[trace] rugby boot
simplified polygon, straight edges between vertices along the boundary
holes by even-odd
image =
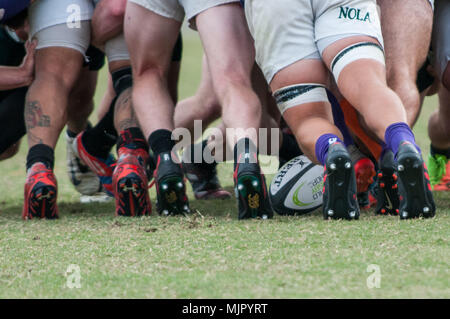
[[[116,216],[128,216],[137,217],[151,215],[151,204],[148,191],[148,180],[145,167],[149,157],[148,153],[144,150],[140,148],[133,148],[132,145],[120,147],[118,153],[119,157],[113,173],[113,186],[116,205]]]
[[[400,206],[399,211],[400,219],[407,219],[421,217],[430,218],[435,216],[435,203],[433,197],[432,190],[426,166],[420,154],[415,147],[415,146],[408,142],[403,142],[400,146],[397,155],[397,167],[399,178],[399,183]]]
[[[46,165],[42,163],[36,163],[28,170],[24,193],[24,205],[22,215],[23,219],[41,218],[52,219],[58,218],[57,197],[57,182],[52,170],[46,167]]]
[[[266,182],[264,174],[262,174],[260,167],[257,161],[257,154],[253,152],[254,160],[253,164],[246,160],[245,161],[241,160],[241,156],[250,155],[243,153],[238,159],[234,173],[235,193],[238,203],[238,219],[245,219],[254,218],[269,219],[273,218],[273,212],[267,190]]]
[[[114,196],[114,192],[112,183],[112,179],[114,168],[116,161],[111,154],[105,159],[90,154],[84,146],[82,140],[83,132],[76,137],[76,143],[77,151],[78,155],[83,161],[99,178],[101,182],[103,188],[106,193],[111,196]]]
[[[430,182],[432,186],[434,191],[450,191],[450,163],[448,159],[445,155],[437,154],[433,155],[429,155],[428,163],[428,167],[430,179]]]
[[[447,162],[445,175],[442,176],[441,180],[438,184],[434,185],[433,190],[436,191],[450,191],[450,162]]]
[[[157,162],[154,174],[155,183],[157,194],[157,201],[156,205],[158,213],[163,216],[184,215],[190,214],[191,212],[188,199],[186,193],[186,189],[181,164],[175,163],[176,155],[171,152],[163,152],[157,156]]]
[[[222,199],[226,199],[231,197],[230,193],[222,188],[219,181],[216,168],[217,164],[215,163],[210,164],[204,163],[199,163],[201,164],[183,162],[183,168],[185,175],[191,184],[196,200]]]
[[[389,150],[385,152],[380,161],[380,168],[377,177],[377,183],[374,189],[374,194],[377,200],[377,205],[375,209],[375,214],[386,215],[398,215],[400,202],[398,188],[398,174],[396,170],[396,165],[393,152]]]
[[[326,162],[324,179],[323,202],[323,215],[324,219],[338,219],[355,220],[359,219],[360,211],[357,199],[357,187],[354,167],[349,154],[345,146],[338,142],[330,145]]]
[[[74,137],[70,137],[66,131],[65,138],[66,136],[67,171],[68,175],[71,182],[79,193],[83,195],[94,195],[102,190],[102,186],[99,178],[81,159],[78,155],[77,148]]]
[[[354,164],[356,177],[358,200],[361,208],[366,209],[370,208],[369,193],[369,189],[370,185],[374,182],[374,176],[376,175],[374,163],[368,158],[361,158]]]

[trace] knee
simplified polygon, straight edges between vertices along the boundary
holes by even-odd
[[[41,71],[35,75],[35,78],[31,86],[33,88],[39,87],[38,91],[43,87],[47,88],[43,91],[48,91],[49,88],[52,88],[59,93],[65,93],[68,97],[75,81],[75,78],[71,79],[64,75],[54,71],[45,72],[47,71]],[[68,73],[67,69],[65,72]]]
[[[71,61],[71,57],[68,57],[68,61],[66,65],[62,60],[56,59],[52,62],[48,62],[49,59],[42,61],[36,69],[35,80],[32,84],[39,83],[47,86],[51,85],[55,86],[61,89],[71,90],[74,86],[79,76],[81,69],[81,63]]]

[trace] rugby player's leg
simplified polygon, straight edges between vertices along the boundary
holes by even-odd
[[[57,192],[56,181],[52,173],[54,162],[54,149],[60,133],[67,122],[67,112],[69,95],[81,69],[83,58],[81,53],[72,49],[60,47],[50,47],[37,50],[36,56],[36,66],[35,79],[28,91],[25,107],[25,120],[27,128],[29,150],[27,161],[28,177],[36,177],[29,180],[25,187],[25,202],[23,214],[24,218],[42,217],[57,218],[56,196]],[[36,180],[40,180],[42,184],[35,183]]]
[[[192,187],[194,195],[198,200],[219,199],[231,198],[231,194],[221,187],[217,174],[218,157],[223,153],[223,148],[226,143],[221,138],[221,146],[210,137],[203,139],[200,143],[195,143],[199,136],[195,136],[195,134],[201,133],[214,121],[220,118],[221,112],[221,107],[213,87],[206,56],[204,55],[202,61],[202,75],[200,84],[195,95],[181,101],[176,105],[175,112],[175,126],[178,128],[184,128],[189,130],[191,134],[192,144],[185,149],[183,153],[183,169]],[[212,153],[220,149],[220,153],[214,162],[205,161],[203,155],[206,148]],[[202,132],[196,132],[194,128],[196,120],[201,122]],[[225,126],[216,126],[222,134],[221,136],[225,136]],[[195,154],[203,154],[200,156]]]
[[[46,28],[40,29],[38,24],[32,23],[31,35],[37,39],[38,43],[35,64],[35,78],[28,91],[25,106],[25,121],[27,129],[29,149],[27,160],[27,181],[25,187],[25,202],[22,216],[26,219],[35,217],[42,218],[55,218],[59,215],[56,203],[57,195],[57,184],[53,173],[54,157],[54,150],[61,131],[66,124],[70,93],[79,75],[83,62],[84,55],[89,45],[90,29],[90,24],[87,20],[89,15],[89,4],[84,13],[84,21],[81,21],[78,28],[70,28],[66,23],[56,24]],[[31,8],[30,19],[38,18],[47,8],[48,2],[38,2]]]
[[[67,121],[67,116],[69,97],[70,92],[78,77],[82,64],[83,58],[80,52],[72,49],[60,47],[51,47],[38,50],[36,54],[36,70],[35,79],[28,91],[25,110],[25,118],[27,126],[29,148],[39,144],[44,144],[54,149],[60,133]]]
[[[88,127],[88,119],[94,108],[94,96],[97,85],[98,71],[92,71],[87,67],[83,67],[77,80],[69,96],[69,100],[67,128],[65,136],[67,145],[66,149],[67,159],[67,172],[70,179],[76,190],[83,195],[93,195],[101,190],[101,184],[99,179],[95,173],[89,168],[79,156],[77,150],[76,136]]]
[[[148,184],[147,169],[149,162],[148,144],[140,128],[134,113],[132,103],[132,78],[131,69],[128,52],[124,41],[123,34],[117,38],[112,39],[106,43],[106,52],[109,62],[109,68],[112,76],[113,84],[116,94],[116,101],[114,106],[114,126],[119,135],[117,146],[118,161],[113,173],[113,189],[116,202],[116,216],[143,216],[151,214],[151,205],[148,190]]]
[[[92,71],[85,67],[80,72],[80,74],[74,85],[74,87],[70,94],[68,103],[67,124],[68,130],[75,135],[86,129],[88,123],[88,119],[94,108],[94,97],[97,86],[98,72],[96,71]]]
[[[168,74],[168,82],[169,92],[171,96],[174,103],[177,104],[178,102],[178,85],[181,66],[182,55],[183,51],[183,41],[182,34],[180,33],[172,53],[172,58]]]
[[[176,105],[174,117],[175,123],[175,127],[187,128],[191,133],[192,137],[194,132],[194,121],[197,119],[201,119],[203,128],[207,127],[214,121],[220,117],[221,113],[221,106],[215,93],[214,90],[206,56],[204,54],[202,61],[202,71],[200,84],[194,96],[185,99],[181,101]]]
[[[165,17],[131,1],[127,3],[124,27],[125,36],[131,59],[133,74],[133,81],[132,100],[134,111],[144,134],[157,160],[157,166],[154,174],[158,196],[157,209],[162,215],[185,214],[190,212],[184,184],[182,168],[172,150],[176,144],[172,139],[172,132],[174,128],[174,102],[171,97],[167,83],[167,77],[172,55],[180,30],[183,16],[182,9],[177,2],[163,3],[169,6],[166,11],[172,11],[172,18]]]
[[[145,136],[149,136],[156,131],[161,130],[173,131],[174,127],[173,117],[174,105],[167,86],[167,75],[171,59],[172,51],[180,31],[181,21],[164,17],[130,1],[127,5],[124,28],[126,39],[130,53],[133,72],[133,106]]]
[[[433,113],[429,120],[428,131],[431,142],[429,162],[430,178],[435,190],[450,190],[450,165],[448,161],[450,157],[450,127],[449,123],[450,117],[450,3],[447,1],[437,0],[433,34],[433,49],[435,56],[435,71],[440,83],[439,90],[439,109]]]
[[[214,89],[222,108],[222,119],[227,130],[226,140],[230,148],[234,148],[235,171],[234,176],[236,190],[239,194],[239,219],[255,217],[271,218],[273,214],[268,199],[265,178],[261,171],[258,160],[258,134],[257,130],[260,126],[262,110],[261,104],[252,87],[251,74],[255,59],[253,43],[245,18],[244,13],[238,2],[208,8],[196,16],[195,20],[205,52],[210,70]]]
[[[432,195],[421,156],[413,134],[406,122],[405,110],[399,97],[387,85],[385,79],[385,68],[382,60],[381,47],[376,39],[368,36],[351,36],[337,41],[327,46],[322,53],[324,61],[330,70],[334,73],[337,84],[342,94],[362,115],[369,128],[376,134],[378,138],[386,143],[388,149],[391,149],[397,158],[401,181],[401,187],[400,191],[403,199],[400,203],[400,218],[410,218],[419,216],[434,217],[435,207]],[[349,55],[352,50],[368,50],[364,58]],[[421,185],[420,190],[412,185]],[[343,57],[347,54],[347,61]],[[378,116],[383,113],[383,117]]]
[[[439,95],[439,109],[434,112],[431,116],[428,123],[428,133],[431,141],[430,148],[430,153],[428,163],[430,174],[430,180],[434,190],[445,191],[450,191],[450,166],[449,162],[450,156],[450,127],[449,123],[450,119],[450,91],[442,85],[441,86],[438,93]]]
[[[105,116],[110,108],[112,102],[115,97],[116,94],[115,94],[112,82],[111,76],[108,72],[108,80],[107,87],[106,91],[103,96],[97,111],[97,118],[100,120]]]
[[[359,217],[359,210],[356,198],[356,181],[350,156],[343,145],[343,137],[339,129],[333,125],[333,117],[329,101],[324,87],[328,80],[328,72],[320,59],[306,59],[291,64],[277,73],[271,82],[271,86],[280,109],[283,113],[283,117],[296,137],[301,149],[308,157],[325,166],[325,171],[324,218],[342,218],[351,219]],[[314,82],[314,86],[309,84]],[[287,96],[291,97],[285,100]]]
[[[419,93],[416,85],[417,73],[424,62],[428,53],[433,21],[433,10],[428,0],[377,0],[381,10],[381,22],[385,49],[387,80],[388,86],[396,92],[400,98],[406,111],[407,119],[407,123],[412,127],[416,122],[420,112],[421,106]],[[409,18],[414,15],[414,19]]]
[[[228,136],[228,142],[233,148],[237,141],[247,137],[257,146],[256,128],[261,124],[261,104],[252,88],[251,79],[251,73],[254,62],[254,54],[253,41],[246,25],[243,11],[238,3],[213,7],[201,13],[196,17],[196,23],[205,51],[212,78],[213,85],[219,101],[222,107],[222,118],[227,128],[242,128],[243,132],[236,132],[235,136]],[[211,28],[212,24],[216,27]]]

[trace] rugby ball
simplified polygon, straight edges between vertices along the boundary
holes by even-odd
[[[302,215],[313,211],[322,206],[323,202],[323,186],[324,168],[311,162],[306,156],[302,155],[293,159],[287,163],[280,169],[271,182],[269,193],[271,201],[274,211],[281,215]]]

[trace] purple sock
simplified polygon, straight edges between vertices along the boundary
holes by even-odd
[[[415,142],[415,138],[413,133],[410,128],[406,123],[400,122],[399,123],[395,123],[391,125],[386,129],[385,136],[385,140],[387,148],[392,150],[395,156],[397,155],[398,149],[402,142],[408,142],[415,146],[418,151],[421,152],[420,148],[418,146]]]
[[[337,142],[338,142],[342,143],[341,139],[337,136],[333,134],[325,134],[321,136],[320,136],[316,143],[315,150],[318,161],[324,166],[325,166],[326,161],[328,153],[329,146]]]

